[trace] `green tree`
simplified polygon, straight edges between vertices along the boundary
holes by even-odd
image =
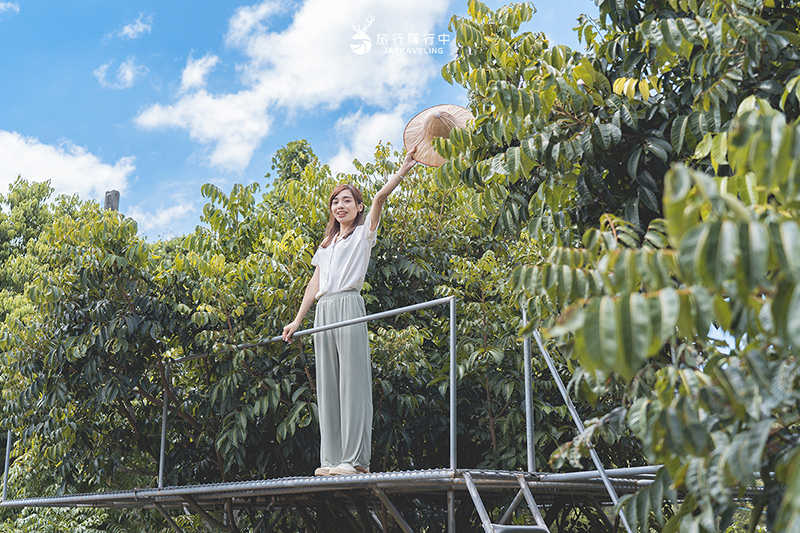
[[[306,167],[310,164],[318,163],[318,159],[307,140],[301,139],[302,140],[292,141],[278,150],[272,160],[271,169],[277,173],[277,179],[299,179]],[[272,176],[267,173],[266,177]]]
[[[38,268],[22,297],[30,310],[23,320],[6,320],[0,344],[4,357],[5,424],[19,436],[15,452],[20,470],[31,460],[28,449],[41,458],[36,471],[56,481],[44,487],[13,477],[11,494],[112,490],[155,485],[162,400],[166,392],[173,407],[167,447],[167,484],[246,480],[309,474],[317,464],[318,438],[313,354],[309,340],[236,351],[235,345],[273,336],[293,317],[313,268],[309,262],[328,220],[327,196],[337,182],[347,180],[362,188],[368,203],[403,156],[387,146],[377,146],[373,160],[356,164],[357,174],[333,177],[327,167],[312,159],[294,179],[276,179],[263,194],[258,184],[234,185],[228,193],[210,184],[201,189],[208,200],[197,231],[183,238],[150,244],[138,235],[135,221],[91,206],[56,217],[38,237]],[[516,469],[525,465],[522,420],[521,347],[515,335],[520,325],[519,305],[506,281],[515,263],[541,260],[538,249],[527,242],[492,237],[489,225],[471,214],[469,189],[460,184],[440,188],[432,171],[419,166],[387,205],[363,292],[370,313],[451,294],[461,299],[459,363],[464,378],[459,388],[459,417],[467,429],[460,437],[460,465]],[[380,321],[371,327],[375,405],[373,471],[439,467],[448,464],[447,424],[448,312],[432,308],[419,314]],[[570,436],[562,430],[566,414],[552,389],[537,400],[539,464]],[[321,499],[299,514],[286,514],[277,527],[294,532],[306,521],[319,531],[337,531],[351,527],[347,517]],[[429,502],[410,499],[397,502],[419,527],[442,528],[446,516]],[[463,530],[478,526],[467,502],[458,519]],[[257,522],[255,514],[244,513],[238,525],[243,531]],[[548,384],[537,364],[536,379],[544,390]],[[203,357],[178,362],[189,354]]]
[[[53,190],[49,182],[31,183],[19,176],[9,187],[8,194],[0,196],[0,319],[20,302],[14,297],[23,292],[26,283],[32,279],[38,267],[35,247],[39,235],[52,221],[55,216],[76,210],[80,204],[77,197],[60,196],[53,200],[51,198]]]
[[[618,408],[590,422],[586,434],[559,449],[552,459],[555,466],[584,456],[588,440],[601,436],[611,442],[633,434],[650,462],[666,465],[652,487],[631,498],[623,507],[629,521],[641,529],[712,531],[728,527],[738,504],[734,502],[759,472],[765,489],[757,494],[750,527],[755,528],[764,509],[769,530],[788,531],[800,528],[798,389],[796,266],[798,235],[796,133],[798,114],[798,3],[774,0],[599,0],[599,19],[584,18],[577,29],[587,47],[584,54],[549,44],[544,36],[518,31],[534,12],[530,4],[514,4],[495,11],[471,1],[468,18],[452,18],[459,46],[457,58],[443,68],[443,76],[468,88],[475,124],[436,144],[449,159],[437,177],[446,186],[459,181],[472,188],[475,215],[493,222],[497,233],[526,230],[547,259],[515,270],[514,287],[526,292],[533,327],[543,327],[560,351],[582,364],[572,383],[587,400],[622,389]],[[679,505],[674,488],[684,494]]]
[[[31,183],[19,177],[9,188],[8,195],[0,197],[0,225],[2,256],[0,263],[0,277],[3,281],[0,293],[0,315],[3,319],[2,333],[4,342],[15,336],[15,332],[29,330],[28,338],[32,339],[41,336],[35,329],[35,309],[25,291],[36,278],[46,274],[46,244],[42,238],[55,219],[67,215],[81,218],[82,214],[99,210],[95,202],[83,203],[75,196],[52,197],[53,190],[48,183]],[[96,531],[112,527],[117,531],[137,531],[148,523],[139,512],[123,513],[117,510],[73,509],[20,510],[4,508],[0,516],[0,531]],[[54,480],[52,462],[41,460],[43,451],[53,452],[39,435],[33,435],[25,447],[18,444],[15,448],[15,460],[9,473],[10,482],[17,487],[16,497],[38,497],[56,494],[64,486]],[[0,382],[4,391],[3,409],[7,414],[11,407],[6,402],[15,398],[25,378],[14,369],[14,363],[4,359],[0,367]],[[134,524],[136,529],[129,529]]]

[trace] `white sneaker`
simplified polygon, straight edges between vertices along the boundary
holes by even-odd
[[[370,473],[369,469],[362,467],[353,465],[349,463],[342,463],[337,466],[330,468],[329,475],[345,475],[366,474]]]
[[[320,467],[319,467],[315,470],[314,475],[319,477],[322,476],[327,476],[331,475],[330,472],[331,468],[326,466],[322,466]]]

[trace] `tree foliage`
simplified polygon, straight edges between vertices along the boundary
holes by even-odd
[[[379,145],[372,161],[357,164],[357,174],[336,177],[313,156],[297,175],[294,166],[261,193],[259,184],[235,185],[228,192],[208,183],[201,190],[207,201],[198,230],[183,238],[150,243],[138,234],[135,221],[91,204],[70,212],[56,212],[35,239],[35,271],[16,298],[24,300],[25,312],[7,316],[2,331],[5,424],[17,435],[10,497],[39,496],[60,492],[87,492],[155,485],[163,397],[170,402],[166,482],[171,485],[309,475],[319,463],[314,356],[310,340],[239,350],[235,346],[275,335],[294,315],[312,271],[310,260],[328,219],[327,196],[337,182],[348,180],[361,188],[369,202],[403,155]],[[459,466],[515,469],[525,467],[522,368],[519,304],[508,281],[514,263],[540,261],[541,250],[531,242],[493,238],[486,224],[471,214],[469,190],[461,185],[440,189],[429,170],[419,167],[392,196],[384,212],[364,291],[368,312],[377,312],[451,294],[459,297]],[[373,471],[434,468],[448,465],[448,418],[449,312],[436,308],[377,322],[370,326],[373,351],[374,440]],[[564,409],[538,363],[534,378],[542,394],[537,398],[537,462],[546,465],[548,454],[569,439]],[[446,517],[419,500],[398,501],[418,527],[440,527]],[[340,531],[351,523],[322,502],[307,515],[318,531]],[[279,527],[291,532],[303,526],[298,513],[280,517]],[[257,522],[255,513],[242,513],[238,525],[243,531]],[[465,507],[461,528],[474,519]],[[24,481],[26,476],[50,481],[40,484]],[[306,144],[292,144],[286,151],[301,150]],[[24,476],[35,456],[39,462]],[[181,524],[188,530],[203,525]]]
[[[435,171],[418,168],[387,205],[363,293],[370,313],[451,294],[459,297],[459,466],[518,469],[525,464],[520,335],[543,328],[588,428],[576,438],[540,361],[534,363],[537,466],[543,468],[580,467],[591,443],[607,466],[665,465],[652,485],[622,502],[621,510],[640,531],[723,531],[758,473],[764,489],[755,493],[751,531],[762,521],[773,532],[800,528],[800,431],[799,424],[800,228],[798,224],[800,109],[798,3],[787,0],[597,0],[599,18],[581,18],[577,30],[587,49],[579,53],[522,29],[536,12],[531,4],[514,4],[495,10],[471,0],[468,16],[450,21],[458,46],[457,58],[442,68],[444,79],[465,86],[476,120],[435,143],[448,162]],[[234,185],[229,192],[207,183],[201,225],[189,236],[151,244],[138,234],[135,221],[68,198],[49,204],[50,186],[15,182],[1,212],[3,425],[18,434],[11,495],[154,485],[162,399],[169,397],[168,484],[307,475],[317,464],[318,437],[313,352],[308,341],[239,350],[235,346],[274,335],[293,317],[311,271],[309,263],[327,220],[327,195],[337,182],[351,181],[371,199],[401,156],[382,144],[352,175],[333,176],[303,140],[281,149],[272,162],[277,175],[263,193],[258,183]],[[375,470],[440,467],[447,463],[447,313],[432,309],[372,324]],[[279,516],[278,527],[291,532],[305,525],[329,532],[352,526],[342,511],[320,504],[312,514]],[[400,501],[417,528],[440,528],[445,518],[418,500]],[[592,530],[593,522],[568,519],[572,530]],[[519,304],[526,306],[532,324],[521,330]],[[475,526],[474,517],[459,515],[460,531]],[[257,521],[254,513],[239,516],[243,530]],[[195,519],[179,518],[187,531],[202,527]]]
[[[528,328],[543,326],[561,351],[581,362],[572,386],[591,400],[606,390],[625,387],[620,407],[590,423],[587,433],[553,454],[554,465],[582,457],[592,436],[614,440],[632,431],[650,462],[666,465],[658,481],[623,505],[629,520],[645,531],[654,523],[668,531],[714,531],[728,527],[738,504],[733,501],[760,475],[764,488],[757,496],[751,530],[765,509],[767,527],[777,532],[800,528],[798,458],[800,454],[798,333],[797,260],[799,247],[797,144],[799,49],[797,2],[774,0],[598,0],[599,19],[583,18],[576,29],[587,47],[584,54],[549,44],[543,35],[519,31],[534,12],[529,4],[513,4],[494,11],[479,2],[470,2],[469,18],[452,18],[459,46],[457,58],[443,68],[444,78],[467,87],[476,117],[474,124],[437,144],[450,158],[437,176],[444,183],[462,182],[472,188],[475,215],[493,221],[496,232],[515,234],[523,228],[548,254],[545,260],[515,269],[512,283],[528,295],[529,314],[539,319]],[[660,502],[668,489],[681,491],[681,503],[673,496],[674,516],[663,515]]]

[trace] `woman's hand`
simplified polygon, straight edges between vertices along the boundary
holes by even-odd
[[[407,152],[403,163],[397,174],[404,177],[409,171],[418,163],[413,157],[417,150],[417,146],[413,146],[411,150]]]
[[[291,343],[293,339],[292,338],[293,334],[297,331],[300,325],[299,321],[295,320],[289,324],[284,327],[282,336],[284,341]]]

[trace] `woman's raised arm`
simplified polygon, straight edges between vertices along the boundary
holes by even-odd
[[[371,206],[369,211],[370,225],[370,231],[376,231],[380,219],[380,215],[383,207],[388,197],[391,193],[399,184],[405,176],[417,162],[412,158],[417,149],[415,145],[407,154],[404,161],[397,173],[390,177],[380,191],[376,195]]]

